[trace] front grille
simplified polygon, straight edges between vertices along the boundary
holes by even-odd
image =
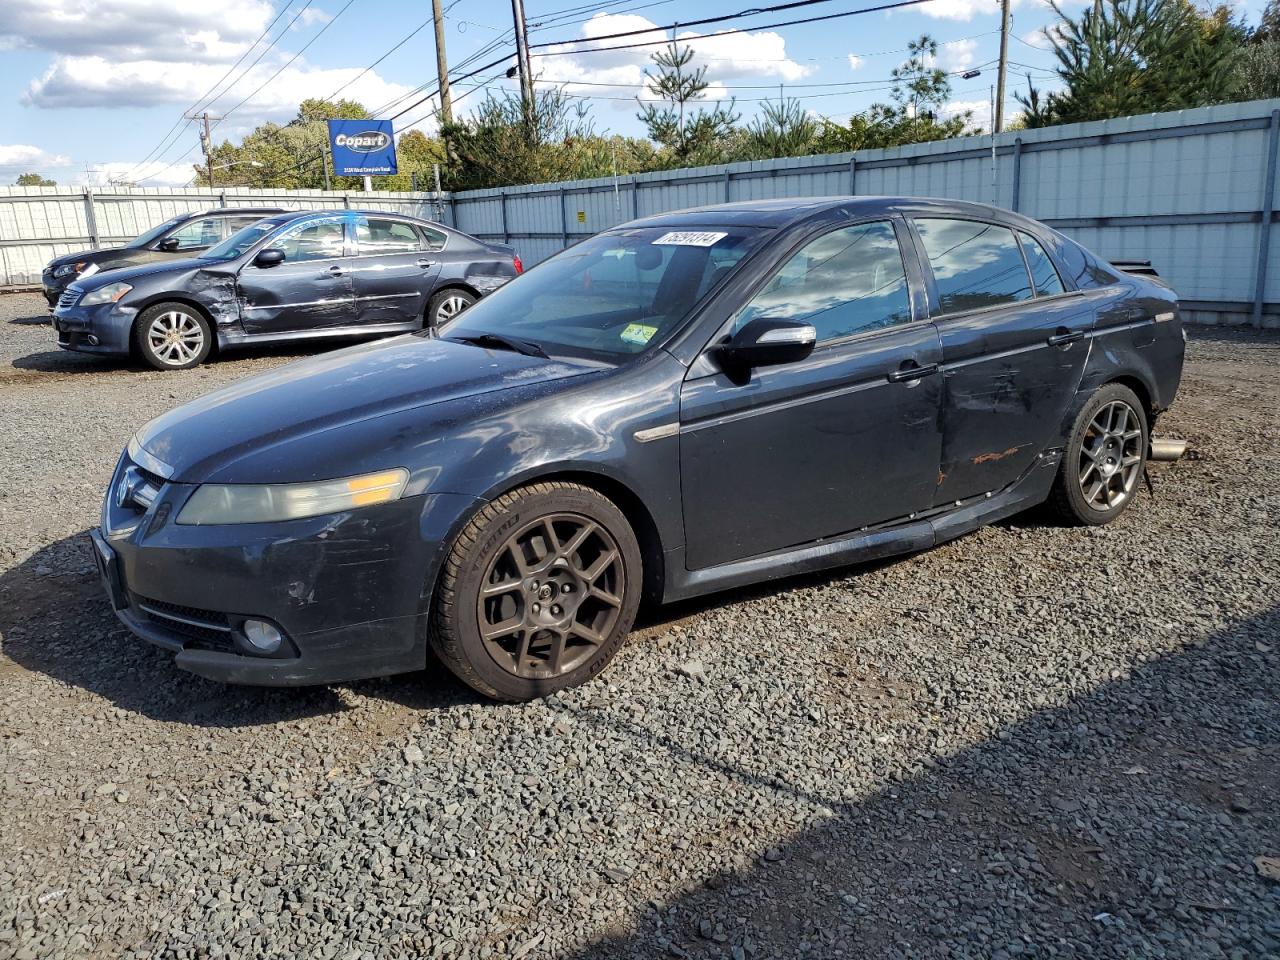
[[[59,309],[63,309],[73,307],[79,300],[81,295],[79,291],[68,288],[63,291],[58,300],[57,305]]]
[[[233,650],[230,621],[226,614],[152,599],[133,594],[134,605],[152,622],[158,626],[196,642],[197,646],[220,650]]]
[[[162,478],[131,462],[120,474],[113,494],[117,506],[140,513],[145,513],[159,496],[166,481]]]

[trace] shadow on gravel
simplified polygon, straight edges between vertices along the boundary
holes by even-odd
[[[234,727],[270,724],[349,709],[340,692],[345,688],[362,695],[382,698],[424,711],[474,701],[474,698],[441,669],[343,685],[276,689],[235,686],[211,682],[178,669],[169,654],[136,638],[116,619],[104,597],[92,559],[87,534],[81,533],[47,546],[26,561],[0,575],[0,630],[4,653],[13,664],[0,663],[0,671],[35,671],[104,697],[117,707],[159,720],[213,727]]]
[[[615,960],[634,957],[1066,957],[1280,957],[1280,885],[1260,876],[1253,858],[1280,855],[1280,639],[1280,605],[1177,654],[1135,665],[1132,674],[996,731],[978,745],[950,756],[926,748],[917,754],[917,769],[876,771],[883,786],[865,796],[816,798],[782,778],[769,785],[780,794],[821,800],[835,812],[825,824],[768,851],[756,850],[753,867],[715,876],[662,902],[649,901],[637,930],[608,936],[574,955],[575,960]],[[610,717],[605,733],[639,739],[697,769],[714,770],[743,785],[759,786],[765,780],[711,756]]]
[[[16,325],[31,326],[37,326],[42,325],[51,326],[50,314],[38,314],[40,315],[23,316],[12,318],[9,322]]]
[[[177,669],[171,655],[136,638],[117,620],[106,601],[93,562],[88,535],[83,532],[48,545],[16,567],[0,574],[0,630],[4,652],[19,668],[42,673],[107,698],[116,706],[160,720],[223,727],[265,724],[347,709],[338,691],[344,689],[393,702],[411,710],[430,710],[483,701],[438,664],[416,673],[329,686],[271,689],[218,684]],[[629,642],[641,643],[673,624],[713,608],[798,587],[830,583],[850,576],[849,569],[804,575],[646,611]]]

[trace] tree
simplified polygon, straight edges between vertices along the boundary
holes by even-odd
[[[16,186],[56,186],[56,180],[48,179],[37,173],[32,172],[28,172],[18,175],[16,182]]]
[[[692,48],[673,43],[651,55],[651,59],[657,68],[656,73],[644,72],[647,90],[664,104],[642,103],[638,117],[646,126],[650,139],[659,144],[665,166],[674,167],[714,163],[722,160],[739,118],[732,99],[726,109],[718,101],[713,109],[692,111],[691,106],[709,88],[705,65],[687,71],[694,55]]]
[[[815,153],[819,130],[819,122],[806,112],[798,100],[790,99],[765,102],[758,117],[749,125],[743,136],[740,151],[742,159],[765,159],[779,157],[803,156]]]
[[[453,157],[446,177],[449,189],[469,189],[606,176],[613,171],[615,154],[619,174],[646,168],[651,162],[654,150],[649,145],[622,137],[605,138],[596,133],[587,108],[556,87],[545,87],[537,92],[527,116],[522,101],[511,94],[489,95],[471,116],[456,121],[444,129]]]
[[[1060,21],[1045,31],[1058,61],[1057,72],[1066,89],[1041,96],[1034,88],[1026,97],[1016,94],[1025,109],[1027,126],[1041,126],[1195,107],[1233,100],[1240,85],[1237,63],[1246,31],[1225,6],[1202,15],[1189,0],[1107,0],[1102,5],[1085,7],[1077,21],[1065,15],[1055,0],[1049,0]]]
[[[968,111],[943,118],[946,106],[951,96],[951,85],[946,73],[933,66],[938,44],[927,34],[909,43],[909,59],[892,71],[893,85],[889,104],[876,103],[862,113],[853,115],[846,126],[827,119],[823,121],[817,139],[818,152],[836,152],[888,147],[953,138],[971,133],[972,115]]]

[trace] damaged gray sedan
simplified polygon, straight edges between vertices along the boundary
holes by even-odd
[[[482,241],[432,222],[381,212],[331,211],[280,214],[251,224],[195,258],[102,272],[70,284],[59,298],[52,317],[61,348],[108,355],[133,356],[162,371],[198,366],[215,349],[260,343],[324,337],[357,337],[399,333],[443,325],[480,298],[523,271],[521,262],[509,246]]]

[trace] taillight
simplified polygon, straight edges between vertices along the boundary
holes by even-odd
[[[513,264],[515,272],[518,275],[523,272],[523,265],[521,260],[517,254],[513,258]]]

